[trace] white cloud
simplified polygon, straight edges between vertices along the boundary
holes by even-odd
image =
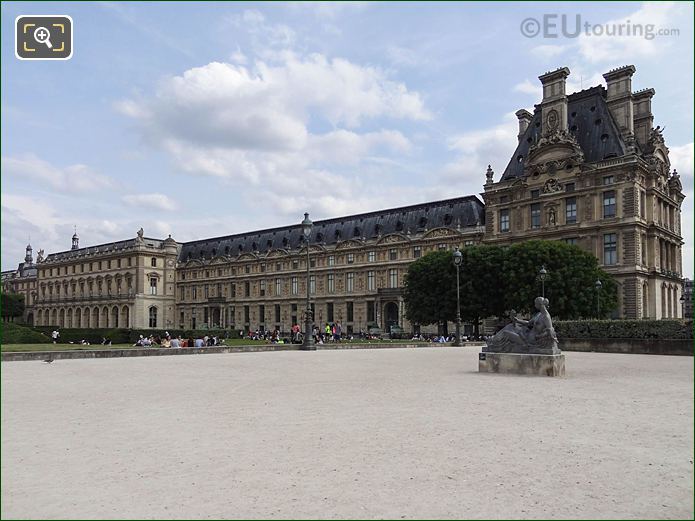
[[[464,184],[464,193],[478,193],[485,181],[485,174],[489,163],[495,172],[495,181],[499,180],[517,145],[518,121],[514,113],[507,113],[502,122],[490,128],[473,130],[454,136],[448,140],[449,149],[458,153],[456,160],[447,164],[444,168],[443,179],[450,182],[457,181]]]
[[[538,96],[542,96],[542,89],[539,81],[536,85],[526,78],[523,82],[517,84],[513,87],[513,91]]]
[[[248,9],[239,14],[235,14],[227,17],[226,22],[237,30],[243,30],[250,36],[254,46],[259,53],[263,53],[266,48],[288,48],[295,44],[296,38],[296,34],[294,30],[285,24],[274,24],[267,21],[265,16],[260,11],[253,9]]]
[[[41,183],[45,183],[55,190],[69,192],[87,192],[101,190],[112,187],[114,183],[110,178],[94,171],[84,164],[76,164],[65,167],[58,167],[32,154],[16,157],[2,156],[2,169],[5,176],[19,178],[29,178]]]
[[[411,154],[412,142],[401,132],[387,127],[390,120],[426,121],[432,117],[419,94],[411,91],[402,83],[392,80],[382,69],[360,66],[343,59],[329,59],[319,54],[301,57],[292,52],[285,52],[281,63],[258,61],[252,66],[215,62],[185,71],[182,75],[165,79],[151,98],[124,100],[116,105],[120,112],[137,121],[148,143],[166,151],[180,170],[189,174],[214,176],[267,201],[277,197],[276,212],[294,211],[297,205],[307,204],[333,210],[341,206],[335,199],[352,201],[367,191],[360,176],[369,175],[373,184],[375,175],[353,171],[369,162],[382,168],[376,176],[394,166],[383,159]],[[339,193],[337,198],[321,190],[304,200],[300,198],[288,208],[287,195],[299,186],[329,187],[330,194]],[[248,12],[244,15],[248,23],[256,24],[264,21],[260,13]],[[350,166],[353,170],[344,176],[338,170]],[[367,123],[380,129],[361,130]]]
[[[150,194],[129,194],[122,197],[122,199],[127,205],[144,209],[155,209],[167,211],[171,211],[175,210],[175,204],[169,197],[163,194],[155,193]]]

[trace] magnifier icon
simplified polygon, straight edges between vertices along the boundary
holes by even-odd
[[[34,32],[34,39],[39,43],[44,43],[50,50],[53,47],[50,41],[50,34],[49,30],[44,27],[38,27]]]

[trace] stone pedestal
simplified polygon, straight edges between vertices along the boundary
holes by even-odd
[[[565,358],[564,354],[547,355],[543,354],[501,353],[481,352],[479,355],[479,372],[492,373],[518,374],[544,376],[565,376]]]

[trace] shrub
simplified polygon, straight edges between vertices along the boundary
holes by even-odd
[[[9,322],[2,322],[2,344],[32,344],[47,343],[51,341],[50,338],[42,333],[31,328],[19,325]]]
[[[649,339],[693,339],[693,323],[679,320],[587,320],[583,321],[553,321],[559,339],[567,338],[580,339],[594,338]]]

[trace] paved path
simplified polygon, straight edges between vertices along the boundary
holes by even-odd
[[[2,363],[2,517],[65,518],[482,518],[684,518],[693,516],[693,358],[568,352],[566,379],[477,374],[477,348],[447,348],[255,353],[182,357]]]

